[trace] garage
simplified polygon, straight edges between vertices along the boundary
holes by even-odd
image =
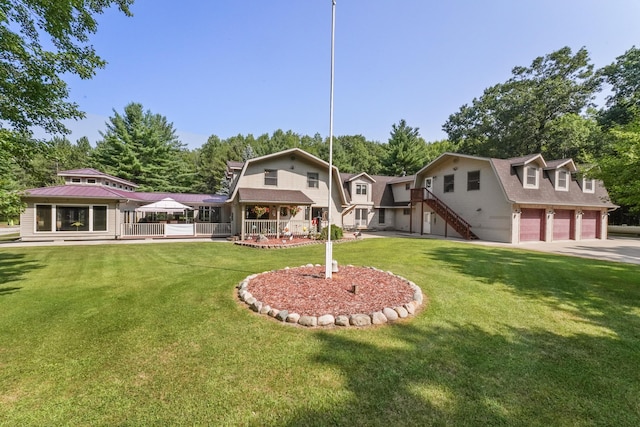
[[[544,232],[544,217],[545,209],[522,209],[520,217],[520,241],[539,241],[543,240]]]
[[[574,233],[575,222],[574,221],[574,210],[568,210],[556,209],[553,220],[553,240],[569,240],[575,238]]]
[[[593,239],[600,238],[599,216],[599,211],[589,210],[585,210],[582,215],[581,238],[584,239]]]

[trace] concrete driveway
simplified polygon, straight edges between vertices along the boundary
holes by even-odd
[[[611,237],[606,240],[567,241],[559,242],[539,242],[523,243],[515,245],[486,242],[473,242],[478,244],[522,249],[573,256],[618,262],[636,264],[640,264],[640,239],[636,238],[616,237]]]

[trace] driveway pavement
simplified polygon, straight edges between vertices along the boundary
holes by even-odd
[[[515,245],[474,241],[475,244],[497,246],[522,249],[573,256],[618,262],[636,264],[640,264],[640,239],[636,238],[615,237],[611,237],[606,240],[567,241],[557,242],[539,242],[523,243]]]

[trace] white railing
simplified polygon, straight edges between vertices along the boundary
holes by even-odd
[[[173,236],[204,236],[219,237],[231,235],[231,223],[206,223],[184,224],[179,225],[181,229],[171,230],[167,230],[167,224],[161,223],[126,223],[121,225],[121,237],[165,237],[169,234]],[[173,225],[169,224],[170,228]]]
[[[196,223],[196,236],[227,236],[231,235],[231,223]]]
[[[164,236],[165,230],[164,228],[165,224],[161,223],[126,223],[121,225],[121,237],[142,236]]]
[[[257,236],[258,234],[262,234],[266,236],[272,236],[289,234],[295,236],[305,235],[309,233],[310,229],[309,221],[305,220],[253,220],[245,220],[244,229],[245,236]]]

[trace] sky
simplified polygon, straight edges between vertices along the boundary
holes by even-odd
[[[280,129],[304,135],[329,135],[332,0],[184,0],[179,2],[162,0],[135,0],[131,19],[112,8],[98,18],[99,28],[90,40],[99,55],[109,63],[90,80],[68,77],[71,98],[88,117],[81,121],[65,123],[72,131],[71,142],[86,135],[94,146],[114,112],[122,113],[126,105],[135,101],[153,113],[165,116],[173,125],[181,141],[191,149],[200,148],[212,134],[224,139],[238,134],[259,136]],[[634,45],[640,46],[640,0],[438,0],[336,0],[335,17],[334,135],[362,135],[371,141],[387,142],[393,124],[405,119],[428,142],[447,138],[441,127],[449,116],[482,94],[485,88],[508,80],[514,66],[528,66],[535,59],[568,45],[574,52],[585,46],[596,69],[608,65]]]

